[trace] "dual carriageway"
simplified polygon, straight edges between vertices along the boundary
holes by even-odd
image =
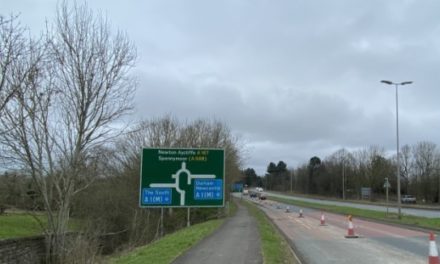
[[[281,232],[294,250],[300,260],[304,263],[357,263],[427,263],[429,251],[429,231],[410,227],[376,222],[354,218],[353,222],[355,232],[360,238],[352,239],[345,238],[348,227],[347,216],[325,212],[325,226],[320,225],[322,211],[300,207],[268,200],[252,199],[248,196],[243,196],[258,205],[266,214]],[[267,193],[267,195],[286,199],[297,199],[310,202],[333,205],[341,205],[385,212],[387,208],[381,206],[311,199],[294,197],[273,193]],[[440,218],[440,210],[422,210],[410,208],[405,208],[401,211],[405,214],[410,214],[432,218]],[[303,217],[299,217],[299,210],[303,210]],[[391,212],[397,209],[390,208]]]

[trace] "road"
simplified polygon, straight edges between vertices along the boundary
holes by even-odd
[[[176,264],[203,264],[246,263],[246,264],[263,263],[261,252],[261,242],[255,218],[249,215],[246,207],[238,204],[238,209],[235,215],[227,219],[223,225],[210,236],[206,238],[194,247],[178,258],[172,263]]]
[[[255,201],[260,207],[272,220],[287,237],[293,247],[304,263],[353,263],[354,261],[358,264],[383,263],[427,263],[429,244],[427,233],[418,231],[410,230],[399,227],[356,219],[353,220],[355,233],[361,238],[348,239],[344,237],[348,231],[348,224],[346,216],[326,213],[325,218],[326,226],[320,226],[321,211],[289,205],[290,212],[286,212],[286,205],[268,200],[266,201]],[[299,209],[303,210],[303,217],[299,218]]]
[[[341,202],[328,200],[324,200],[308,198],[298,197],[286,195],[270,192],[265,192],[269,195],[274,197],[310,202],[322,204],[342,206],[346,206],[356,208],[372,210],[386,212],[386,206],[374,205],[362,204],[347,202]],[[418,216],[430,218],[440,218],[440,210],[412,209],[414,208],[402,208],[401,210],[402,214]],[[397,207],[389,207],[389,212],[393,212],[397,213]]]

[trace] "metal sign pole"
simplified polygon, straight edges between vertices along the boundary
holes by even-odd
[[[190,207],[188,207],[187,210],[187,227],[190,227]]]
[[[161,207],[161,213],[160,228],[160,237],[163,237],[164,233],[164,223],[163,225],[164,219],[164,209],[165,208]]]
[[[293,168],[290,172],[290,191],[292,194],[293,190]]]
[[[386,188],[386,215],[388,218],[389,208],[389,198],[388,193],[389,195],[389,190],[390,184],[388,178],[385,178],[384,188]]]
[[[343,200],[345,200],[345,160],[344,158],[343,164],[342,179],[342,188]]]
[[[389,205],[388,194],[388,189],[389,191],[388,185],[386,189],[386,194],[387,208],[387,217],[388,215],[388,209]]]

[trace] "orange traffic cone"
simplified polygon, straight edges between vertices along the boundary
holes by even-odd
[[[302,218],[303,218],[303,211],[301,208],[299,211],[299,217]]]
[[[439,258],[438,251],[435,240],[434,234],[431,231],[430,235],[429,250],[429,264],[438,264],[440,263]]]
[[[352,217],[350,214],[348,217],[348,234],[344,237],[347,238],[358,238],[357,234],[356,236],[354,232],[354,227],[352,221]]]
[[[323,226],[327,225],[325,223],[325,218],[324,213],[321,213],[320,225]]]

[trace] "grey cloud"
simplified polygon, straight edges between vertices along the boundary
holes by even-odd
[[[139,88],[136,95],[136,117],[145,118],[171,114],[183,119],[215,118],[228,124],[232,131],[243,136],[249,151],[247,166],[263,171],[269,162],[283,160],[291,167],[316,155],[323,157],[342,147],[353,149],[374,145],[384,146],[389,153],[395,150],[395,102],[394,87],[381,84],[380,80],[387,79],[397,82],[411,80],[414,84],[399,88],[400,122],[402,144],[413,144],[424,139],[439,144],[440,112],[438,105],[440,78],[437,72],[440,67],[440,1],[425,1],[378,0],[368,1],[267,1],[263,0],[191,1],[113,1],[95,0],[88,3],[92,8],[101,9],[108,17],[114,27],[126,30],[138,49],[139,58],[135,74],[139,76]],[[0,0],[3,11],[21,12],[25,24],[44,24],[44,17],[53,17],[56,1],[46,1],[36,7],[25,2]]]

